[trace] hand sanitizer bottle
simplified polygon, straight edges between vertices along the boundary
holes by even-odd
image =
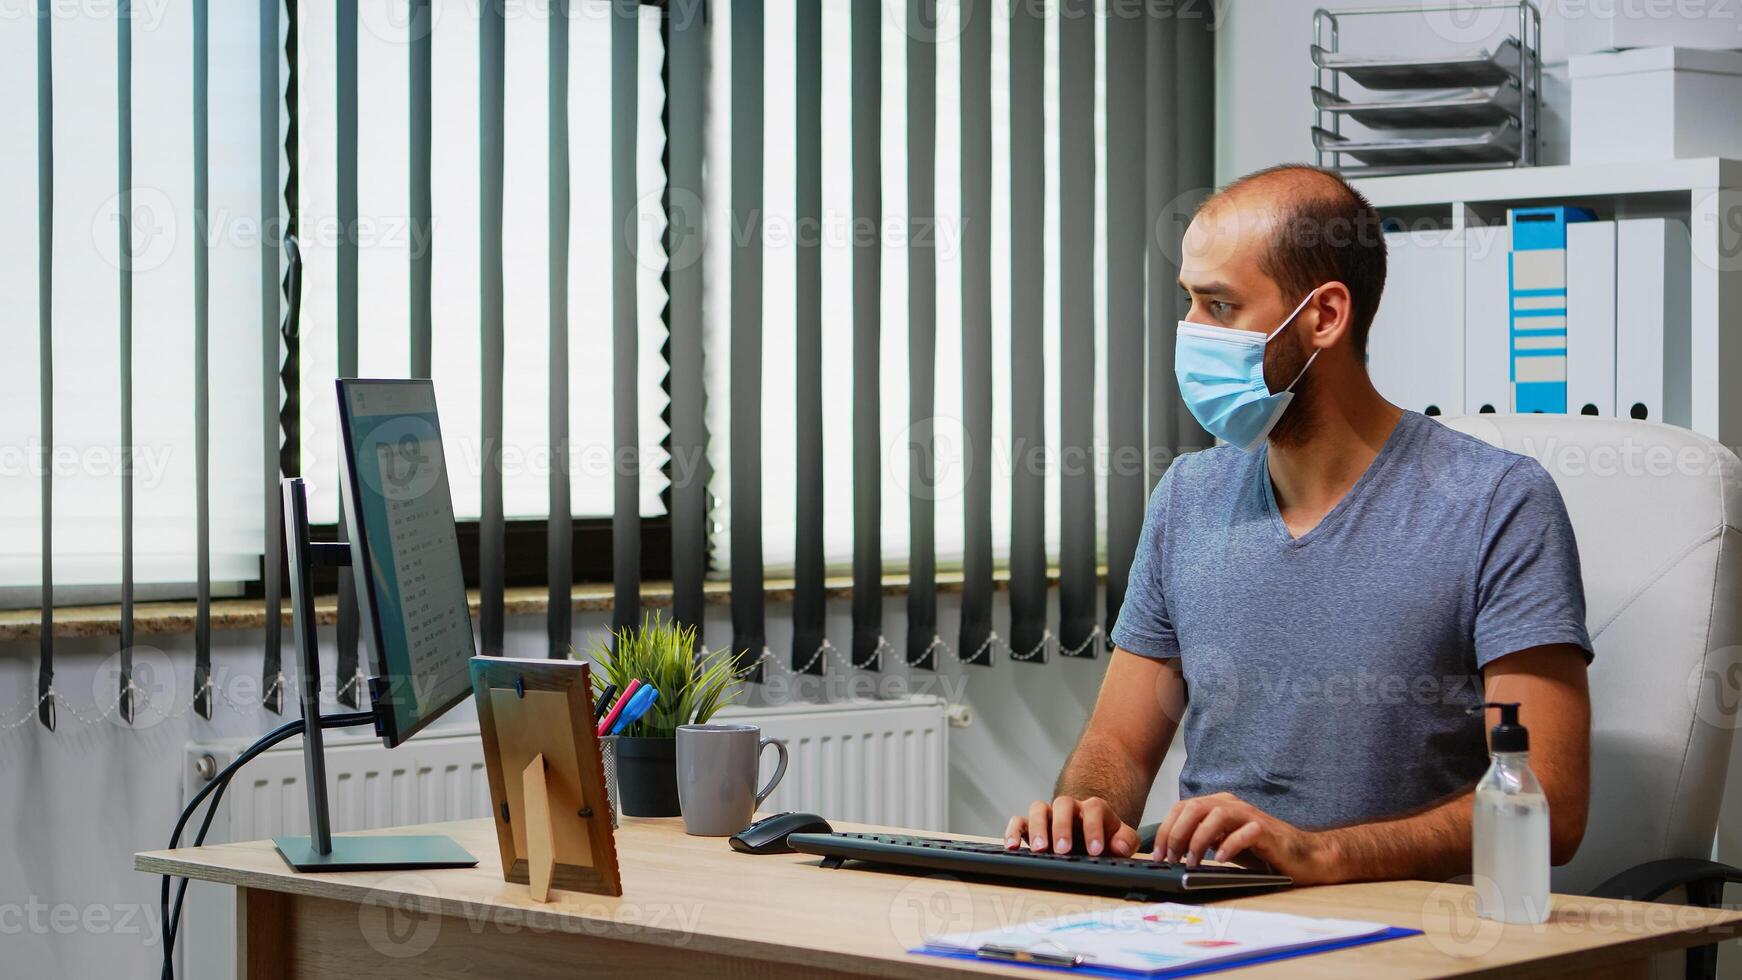
[[[1544,791],[1528,765],[1528,730],[1518,723],[1518,703],[1489,703],[1472,710],[1499,708],[1501,723],[1490,730],[1491,765],[1476,787],[1473,814],[1473,867],[1477,916],[1507,923],[1541,924],[1548,918],[1550,865],[1549,810]]]

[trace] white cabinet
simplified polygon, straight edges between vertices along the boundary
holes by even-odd
[[[1681,424],[1727,444],[1742,444],[1742,230],[1742,160],[1698,159],[1423,174],[1355,180],[1354,184],[1386,217],[1406,220],[1407,233],[1394,233],[1396,263],[1369,346],[1374,382],[1393,401],[1418,411],[1444,400],[1448,378],[1460,378],[1462,412],[1507,411],[1510,401],[1506,305],[1508,301],[1506,215],[1510,207],[1567,204],[1590,208],[1614,233],[1614,267],[1607,279],[1600,230],[1579,231],[1579,256],[1569,256],[1569,318],[1578,319],[1578,308],[1601,309],[1607,292],[1614,291],[1614,365],[1606,365],[1601,340],[1592,341],[1582,362],[1569,333],[1569,412],[1593,403],[1600,413],[1629,416],[1635,403],[1644,403],[1648,418]],[[1460,243],[1461,261],[1450,263],[1420,247],[1423,236],[1447,234]],[[1612,328],[1599,316],[1577,328],[1600,339]],[[1453,348],[1440,332],[1420,329],[1419,323],[1438,323],[1459,339]],[[1615,377],[1612,406],[1601,399],[1609,373]],[[1447,278],[1454,283],[1454,302],[1445,302]],[[1448,328],[1445,317],[1451,307],[1458,313]]]

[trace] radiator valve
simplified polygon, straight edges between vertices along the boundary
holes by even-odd
[[[950,726],[956,728],[966,728],[972,723],[972,711],[968,705],[959,703],[949,705],[946,714]]]

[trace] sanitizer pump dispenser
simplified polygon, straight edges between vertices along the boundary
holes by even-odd
[[[1473,814],[1473,869],[1477,916],[1507,923],[1542,924],[1549,914],[1550,837],[1548,804],[1543,789],[1528,765],[1528,730],[1518,722],[1519,703],[1486,703],[1473,710],[1500,709],[1500,723],[1490,730],[1491,765],[1476,787]]]

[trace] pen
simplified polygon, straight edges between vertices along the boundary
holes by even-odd
[[[630,702],[631,698],[635,695],[642,682],[638,677],[629,681],[615,703],[609,710],[597,728],[597,735],[601,738],[610,732],[619,715]]]
[[[1084,957],[1059,947],[1063,952],[1053,952],[1029,948],[984,944],[976,950],[975,955],[980,958],[1057,967],[1074,968],[1083,965]]]
[[[611,730],[611,734],[616,735],[644,716],[658,697],[659,691],[651,685],[645,685],[636,695],[634,701],[624,710]]]
[[[618,689],[616,685],[608,683],[597,697],[594,704],[595,722],[600,720],[608,709]]]

